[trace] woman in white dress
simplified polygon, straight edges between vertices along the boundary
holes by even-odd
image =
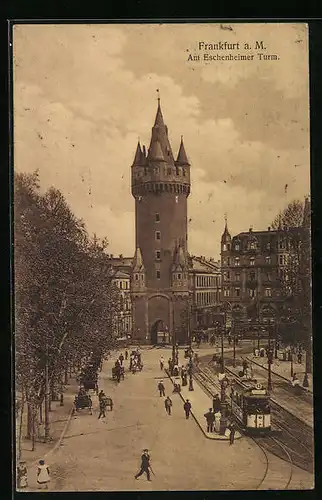
[[[41,487],[44,486],[46,490],[47,488],[48,490],[48,483],[50,480],[50,473],[48,465],[46,464],[44,460],[40,460],[39,462],[37,476],[37,482]]]

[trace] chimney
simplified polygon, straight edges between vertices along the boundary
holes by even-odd
[[[123,258],[123,254],[119,254],[119,258],[122,259]]]
[[[112,259],[113,258],[113,254],[110,254],[110,258]]]
[[[249,228],[249,232],[251,233],[253,229],[252,226]]]
[[[270,225],[269,227],[268,225],[268,231],[272,230],[271,229]]]

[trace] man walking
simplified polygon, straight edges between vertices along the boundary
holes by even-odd
[[[232,445],[234,443],[235,433],[236,432],[235,425],[236,424],[232,423],[228,426],[228,428],[230,431],[230,435],[229,437],[230,441],[230,445]]]
[[[164,358],[161,354],[160,361],[160,370],[163,371],[164,367]]]
[[[163,380],[159,380],[161,381],[158,384],[158,388],[160,395],[160,397],[165,397],[165,387],[163,383]]]
[[[106,408],[106,399],[103,397],[102,396],[99,400],[99,404],[100,410],[98,418],[99,420],[101,417],[106,418],[105,412]]]
[[[208,412],[204,414],[205,419],[206,417],[207,427],[207,432],[213,432],[214,423],[215,419],[215,415],[212,408],[211,409],[210,407]]]
[[[166,412],[169,414],[167,415],[171,415],[172,401],[168,395],[167,398],[166,398],[164,403],[165,405]]]
[[[187,399],[183,406],[185,413],[186,419],[189,419],[191,408],[191,404],[189,400]]]
[[[150,469],[149,471],[150,465],[150,456],[148,452],[148,449],[144,449],[143,453],[141,457],[141,467],[139,472],[134,476],[136,480],[140,476],[145,472],[147,475],[147,480],[150,481],[151,481],[150,476]]]

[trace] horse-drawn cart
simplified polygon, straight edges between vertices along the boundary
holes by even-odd
[[[92,401],[90,396],[86,394],[77,394],[79,395],[75,396],[74,403],[74,412],[76,409],[77,413],[79,410],[87,409],[91,412],[89,413],[92,414]]]

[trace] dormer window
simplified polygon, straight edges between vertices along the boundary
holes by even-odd
[[[178,276],[178,280],[181,280],[181,273],[179,273]]]

